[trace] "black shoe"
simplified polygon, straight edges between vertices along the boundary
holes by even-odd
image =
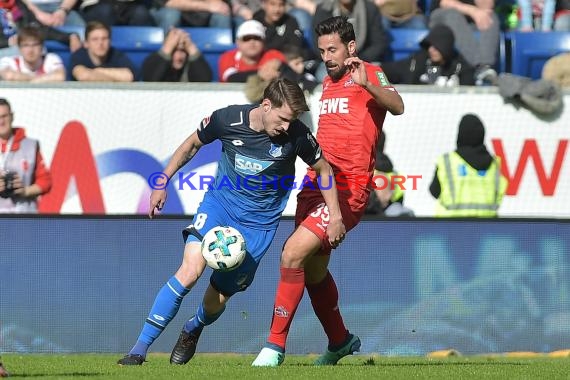
[[[141,365],[145,362],[145,358],[141,355],[135,354],[127,354],[121,359],[116,362],[120,365]]]
[[[197,344],[200,336],[200,333],[197,334],[192,332],[188,333],[183,330],[180,335],[177,342],[172,351],[170,359],[170,364],[185,364],[194,356],[196,349]]]

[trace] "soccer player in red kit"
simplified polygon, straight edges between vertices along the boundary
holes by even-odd
[[[341,222],[331,215],[318,191],[316,172],[309,169],[308,176],[313,180],[313,186],[304,186],[298,196],[295,221],[296,229],[285,243],[281,258],[281,275],[276,294],[269,338],[265,346],[254,361],[252,366],[278,366],[283,362],[287,335],[296,310],[306,287],[314,310],[322,325],[329,341],[327,351],[315,361],[316,365],[334,365],[343,357],[359,350],[361,343],[359,338],[348,331],[344,324],[338,305],[338,291],[334,280],[328,269],[331,251],[334,247],[328,242],[326,234],[327,226],[338,223],[343,223],[347,231],[355,227],[364,213],[370,191],[370,182],[373,174],[377,139],[380,134],[387,111],[394,115],[401,115],[404,110],[404,104],[399,94],[389,83],[381,68],[363,61],[356,56],[356,46],[354,29],[344,16],[330,18],[318,24],[315,29],[320,53],[328,73],[323,82],[323,91],[319,106],[319,124],[317,139],[335,173],[342,218]]]

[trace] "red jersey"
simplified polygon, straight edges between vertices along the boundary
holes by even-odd
[[[324,78],[322,95],[319,104],[319,125],[317,133],[317,139],[324,153],[325,158],[329,161],[336,174],[341,173],[346,180],[344,185],[338,181],[339,192],[348,186],[351,190],[350,198],[366,203],[369,192],[368,184],[373,174],[376,153],[377,141],[385,119],[387,110],[378,105],[372,96],[366,89],[354,83],[348,71],[339,81],[333,82],[329,76]],[[381,68],[365,62],[368,81],[376,85],[396,92],[395,88],[391,86]],[[317,175],[309,168],[309,176],[313,178]]]
[[[277,59],[286,64],[287,62],[285,56],[279,50],[271,49],[264,51],[259,61],[255,65],[248,64],[243,61],[241,52],[236,48],[222,54],[219,61],[219,78],[220,82],[226,82],[230,76],[238,72],[256,71],[261,66],[265,63],[273,59]]]

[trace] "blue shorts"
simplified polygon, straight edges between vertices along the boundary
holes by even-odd
[[[238,292],[246,290],[248,286],[252,283],[258,266],[260,261],[270,247],[277,229],[264,230],[254,229],[241,225],[230,217],[224,208],[219,205],[214,199],[206,194],[195,215],[192,224],[195,229],[203,236],[212,228],[218,226],[228,226],[236,228],[243,236],[245,240],[247,249],[246,257],[241,265],[237,268],[229,272],[213,271],[210,280],[211,285],[222,294],[229,297]],[[190,234],[187,237],[185,232],[185,243],[201,241],[195,236]]]

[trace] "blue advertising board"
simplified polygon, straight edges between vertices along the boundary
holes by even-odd
[[[464,354],[517,351],[546,352],[570,347],[570,225],[569,221],[491,220],[483,221],[418,219],[414,220],[366,220],[350,233],[340,248],[334,251],[330,269],[339,286],[340,305],[347,327],[362,338],[362,352],[386,355],[420,355],[439,349],[455,349]],[[135,341],[157,292],[180,265],[183,247],[181,231],[191,220],[183,218],[67,217],[0,217],[0,352],[126,352]],[[213,325],[206,328],[198,347],[199,352],[226,352],[255,353],[261,348],[267,336],[278,275],[280,248],[294,226],[292,220],[283,220],[271,248],[262,262],[252,286],[231,300],[224,315]],[[291,353],[321,352],[328,342],[305,294],[292,326],[287,349]],[[187,295],[177,316],[152,347],[153,352],[170,352],[185,320],[193,315],[207,285],[211,269],[207,269],[197,286]]]

